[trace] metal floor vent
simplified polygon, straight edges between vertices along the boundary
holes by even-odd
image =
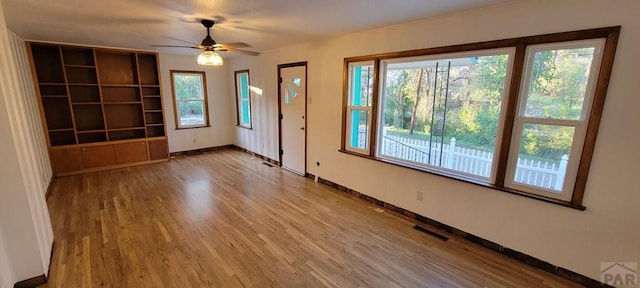
[[[449,237],[426,229],[417,225],[416,224],[413,228],[418,231],[420,231],[427,234],[439,239],[440,240],[445,241],[449,240]]]
[[[266,162],[263,162],[262,164],[267,166],[270,167],[275,167],[273,165]]]

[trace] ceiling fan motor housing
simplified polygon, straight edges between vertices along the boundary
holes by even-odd
[[[212,38],[210,35],[208,35],[202,40],[201,45],[204,46],[212,46],[218,44]]]
[[[210,34],[210,30],[213,26],[215,23],[213,20],[203,19],[202,18],[201,22],[204,27],[206,27],[207,31],[207,36],[202,40],[201,45],[206,47],[207,46],[211,46],[216,45],[216,43],[213,39]]]

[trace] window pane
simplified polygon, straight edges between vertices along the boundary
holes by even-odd
[[[554,190],[559,192],[562,191],[568,161],[575,131],[575,127],[535,124],[525,124],[522,132],[517,163],[516,172],[513,180],[518,183]]]
[[[249,97],[249,91],[248,78],[248,74],[244,73],[239,76],[240,78],[240,84],[239,82],[240,88],[240,95],[241,99],[248,99]]]
[[[352,66],[351,71],[350,90],[351,88],[349,100],[350,99],[349,106],[372,106],[373,83],[374,67],[372,63],[368,65],[356,65]]]
[[[419,60],[387,64],[384,86],[382,90],[383,108],[381,119],[384,125],[380,141],[379,155],[405,160],[417,164],[441,167],[480,177],[489,178],[491,173],[501,106],[504,93],[509,58],[509,54],[485,56],[470,56],[433,60]]]
[[[180,121],[180,125],[184,126],[205,125],[204,108],[203,101],[178,101]]]
[[[529,85],[525,113],[525,117],[564,119],[562,120],[577,120],[581,119],[587,85],[595,51],[594,47],[583,48],[548,50],[535,52],[529,67],[531,75]]]
[[[250,120],[249,103],[248,99],[244,100],[242,100],[241,108],[242,110],[242,114],[241,112],[242,117],[241,118],[242,124],[247,125],[251,124],[250,123]]]
[[[192,75],[178,74],[174,74],[174,87],[176,94],[176,98],[179,100],[200,100],[204,98],[202,88],[203,84],[201,75]]]
[[[350,141],[349,146],[353,148],[361,149],[365,150],[368,149],[368,145],[369,117],[369,111],[361,110],[351,110],[351,122]]]

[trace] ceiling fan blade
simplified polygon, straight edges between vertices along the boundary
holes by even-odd
[[[237,48],[243,48],[252,47],[248,44],[243,42],[237,42],[233,43],[221,43],[213,45],[214,47],[218,47]]]
[[[152,47],[172,48],[187,48],[198,49],[202,49],[196,46],[190,46],[172,45],[152,45]]]
[[[216,51],[220,51],[238,54],[250,55],[251,56],[257,56],[261,54],[258,52],[242,50],[237,49],[228,47],[224,47],[220,49],[216,49]]]

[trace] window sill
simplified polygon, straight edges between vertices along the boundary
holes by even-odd
[[[451,179],[468,183],[516,195],[523,196],[528,198],[562,206],[582,211],[586,210],[586,207],[579,205],[575,205],[569,202],[533,194],[521,191],[493,185],[470,177],[466,177],[446,172],[419,166],[386,159],[369,156],[360,154],[346,150],[340,148],[339,152],[350,155],[364,158],[380,162],[414,170],[444,177]]]
[[[175,130],[186,130],[193,129],[204,128],[208,128],[212,126],[209,125],[206,125],[202,126],[186,127],[176,127]]]
[[[253,130],[251,126],[247,127],[247,126],[240,125],[236,125],[236,127],[245,129],[249,130]]]

